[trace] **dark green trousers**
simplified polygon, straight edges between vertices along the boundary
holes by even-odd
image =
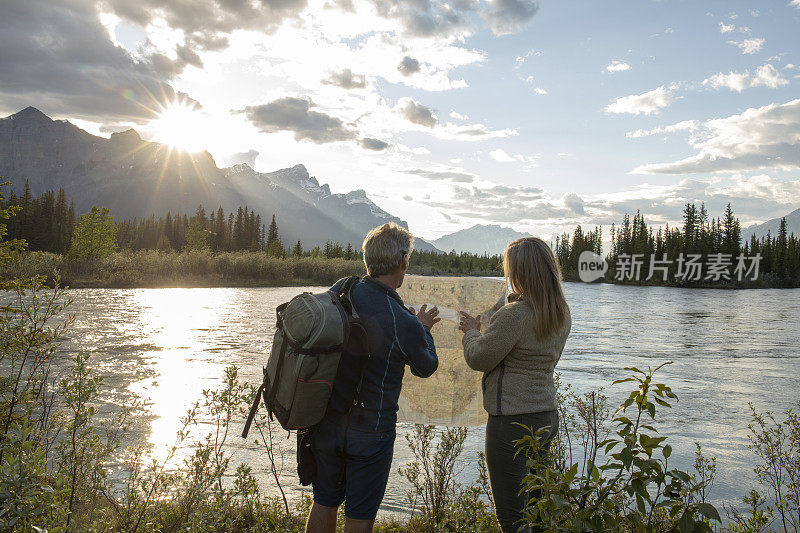
[[[517,532],[523,523],[524,511],[530,496],[526,493],[520,493],[524,477],[528,474],[525,454],[516,454],[514,443],[528,432],[514,423],[521,424],[531,429],[534,433],[540,428],[549,427],[549,431],[544,434],[545,450],[549,448],[550,440],[557,434],[559,421],[557,411],[512,415],[489,415],[486,430],[486,458],[489,477],[498,521],[504,533]],[[529,528],[522,531],[530,531]]]

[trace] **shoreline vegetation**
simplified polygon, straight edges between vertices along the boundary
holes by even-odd
[[[363,276],[366,272],[361,258],[296,256],[274,257],[265,252],[245,251],[213,253],[207,250],[192,250],[181,252],[166,252],[154,250],[122,250],[93,261],[76,261],[69,256],[43,252],[20,252],[13,254],[2,275],[9,278],[29,278],[41,275],[55,279],[54,273],[58,274],[60,285],[72,288],[150,288],[265,287],[328,285],[346,276],[354,275]],[[433,254],[429,252],[414,252],[409,274],[460,276],[502,276],[502,270],[477,270],[472,267],[466,254]],[[416,261],[423,255],[435,256],[438,265]]]
[[[283,243],[275,216],[267,226],[260,215],[246,206],[227,214],[221,207],[209,213],[200,205],[193,215],[168,213],[162,217],[115,221],[108,208],[96,207],[78,217],[63,190],[46,192],[33,198],[26,183],[24,195],[0,199],[0,208],[12,208],[17,214],[8,221],[7,239],[26,241],[25,251],[17,251],[6,266],[5,277],[51,276],[57,271],[63,284],[73,288],[214,287],[264,287],[332,284],[343,276],[365,273],[358,245],[329,242],[309,249],[301,242]],[[605,261],[609,268],[599,283],[692,288],[800,288],[800,240],[793,234],[787,234],[784,218],[777,234],[743,240],[739,222],[729,204],[723,216],[711,219],[704,205],[685,204],[682,227],[651,227],[639,211],[632,217],[625,215],[621,224],[610,226],[611,244],[609,252],[602,258],[602,227],[585,232],[579,224],[572,234],[566,233],[556,236],[551,244],[561,264],[565,281],[579,281],[580,255],[588,251]],[[503,276],[501,256],[458,252],[439,253],[417,250],[411,255],[410,274]],[[738,256],[748,259],[759,256],[756,280],[751,272],[739,281],[735,270]],[[725,271],[730,278],[709,276],[713,262],[729,261]],[[631,265],[638,262],[635,278]],[[689,270],[690,258],[697,268]]]

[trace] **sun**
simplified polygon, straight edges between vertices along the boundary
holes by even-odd
[[[169,145],[173,148],[190,152],[196,152],[205,148],[209,132],[207,123],[202,113],[193,106],[184,102],[177,102],[166,105],[156,118],[148,124],[148,130],[152,131],[153,140]]]

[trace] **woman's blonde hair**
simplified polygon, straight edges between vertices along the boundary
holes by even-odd
[[[569,311],[561,283],[562,279],[560,266],[550,247],[542,239],[535,237],[524,237],[509,243],[504,252],[503,263],[505,278],[512,291],[520,295],[534,310],[535,320],[534,328],[538,337],[544,339],[557,335],[562,329],[567,319]]]

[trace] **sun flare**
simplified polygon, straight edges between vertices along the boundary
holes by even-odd
[[[205,148],[206,137],[208,133],[206,122],[202,114],[192,105],[182,102],[177,102],[167,105],[159,114],[147,127],[153,132],[153,140],[169,145],[174,148],[191,152],[199,151]]]

